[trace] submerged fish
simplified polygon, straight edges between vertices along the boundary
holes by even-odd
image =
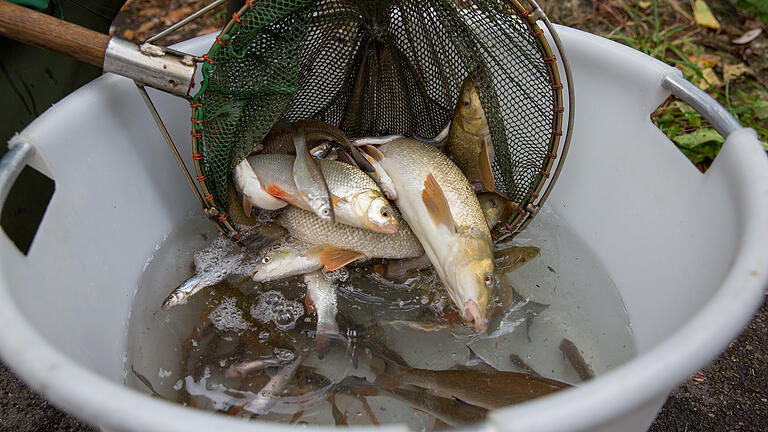
[[[586,362],[577,346],[569,339],[563,338],[559,347],[566,358],[576,371],[582,381],[586,381],[595,377],[595,373],[589,364]]]
[[[190,298],[201,290],[221,282],[227,275],[214,271],[209,271],[201,274],[196,274],[181,284],[168,295],[161,305],[162,310],[167,311],[179,305],[186,304]]]
[[[468,76],[462,83],[459,96],[450,125],[446,146],[446,150],[471,183],[475,184],[481,182],[486,190],[493,192],[495,188],[493,173],[491,169],[494,157],[494,153],[487,121],[474,81]]]
[[[377,232],[394,233],[399,229],[399,223],[393,212],[392,207],[374,180],[362,171],[348,164],[337,161],[319,159],[318,163],[329,188],[337,222]],[[307,202],[302,199],[291,175],[292,157],[288,155],[270,154],[251,155],[246,159],[252,169],[263,192],[269,195],[268,204],[276,198],[305,210],[312,210]],[[245,206],[255,205],[261,207],[260,201],[244,201]]]
[[[268,367],[277,366],[283,363],[283,362],[275,358],[267,358],[269,359],[264,359],[234,364],[227,369],[224,374],[228,378],[234,378],[246,375],[248,373],[254,371],[262,370]]]
[[[528,262],[540,255],[540,248],[529,246],[510,246],[512,247],[502,248],[494,251],[494,260],[496,268],[498,274],[505,275],[521,267]]]
[[[343,340],[336,320],[336,316],[338,311],[337,304],[337,297],[336,288],[333,283],[329,280],[319,271],[315,271],[304,275],[304,280],[307,286],[307,293],[306,302],[308,309],[316,311],[317,315],[317,332],[315,338],[318,358],[323,359],[329,351],[333,341],[338,341]]]
[[[411,385],[433,391],[435,395],[447,398],[456,398],[469,404],[488,409],[495,409],[541,397],[572,386],[556,380],[515,372],[464,369],[460,370],[440,370],[436,371],[423,369],[408,368],[389,362],[385,362],[385,370],[375,379],[374,384],[386,387],[401,387],[405,385]]]
[[[245,405],[243,409],[258,415],[263,415],[268,413],[277,403],[280,396],[279,395],[294,375],[296,370],[303,360],[301,356],[298,356],[293,362],[281,368],[257,394],[254,400]]]
[[[305,243],[324,247],[321,256],[321,261],[328,270],[334,270],[360,258],[411,258],[423,255],[424,250],[415,235],[404,221],[400,220],[400,228],[397,233],[392,234],[378,233],[342,224],[328,224],[310,212],[292,206],[285,209],[278,217],[275,222],[284,227],[294,238]],[[399,214],[393,209],[395,217],[399,219]]]
[[[417,391],[398,388],[387,388],[373,384],[362,378],[351,376],[339,383],[338,387],[357,396],[368,396],[385,395],[409,404],[414,408],[425,412],[441,420],[454,427],[477,422],[484,420],[487,414],[488,410],[461,401],[453,398],[449,398],[432,395],[422,391]]]
[[[487,327],[489,301],[494,289],[494,268],[491,235],[482,210],[472,188],[458,167],[436,148],[415,139],[396,139],[377,147],[365,146],[366,150],[393,181],[397,195],[396,204],[421,244],[452,299],[462,314],[462,318],[477,332],[484,332]]]
[[[329,223],[335,223],[335,218],[331,196],[322,171],[316,159],[309,153],[303,129],[301,128],[296,128],[292,131],[292,135],[296,150],[296,155],[293,162],[293,178],[296,189],[300,198],[308,204],[309,208],[323,220]]]

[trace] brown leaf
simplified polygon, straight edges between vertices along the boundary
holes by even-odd
[[[713,54],[703,53],[697,56],[689,56],[689,60],[697,65],[701,68],[710,68],[715,66],[719,64],[721,60],[721,57]]]
[[[191,14],[193,11],[192,7],[180,7],[182,8],[175,9],[169,12],[166,16],[164,20],[167,25],[175,23],[179,21],[183,18]]]
[[[762,28],[757,28],[748,31],[738,38],[731,41],[734,44],[747,44],[751,42],[757,38],[762,32]]]
[[[740,63],[735,65],[731,65],[726,63],[723,67],[723,76],[724,80],[728,80],[732,77],[737,77],[744,74],[753,75],[755,74],[745,63]]]
[[[219,26],[210,26],[200,29],[196,34],[196,36],[199,36],[215,32],[220,32],[222,28]]]
[[[128,40],[132,40],[134,38],[135,34],[135,32],[134,31],[130,29],[126,29],[123,33],[123,38]]]

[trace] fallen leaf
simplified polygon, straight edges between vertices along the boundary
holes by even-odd
[[[130,29],[126,29],[123,33],[123,38],[128,40],[132,40],[134,38],[135,34],[135,32],[134,31]]]
[[[648,9],[652,4],[651,2],[647,1],[640,1],[639,0],[638,5],[641,9]]]
[[[154,19],[144,23],[134,31],[138,34],[146,33],[152,29],[157,24],[157,20]]]
[[[222,26],[209,26],[201,29],[196,33],[196,36],[199,36],[215,32],[220,32],[222,28],[220,27]]]
[[[153,17],[161,15],[163,15],[165,11],[163,9],[156,7],[149,7],[151,8],[146,8],[139,11],[138,15],[140,16],[147,17]]]
[[[168,25],[175,23],[179,21],[183,18],[189,15],[193,12],[193,7],[182,7],[168,12],[164,20],[167,26]]]
[[[738,38],[731,41],[734,44],[747,44],[751,42],[757,38],[761,34],[763,30],[762,28],[757,28],[748,31]]]
[[[707,143],[723,144],[725,140],[714,128],[706,128],[705,129],[701,129],[685,134],[674,137],[673,141],[680,146],[689,149],[693,149]]]
[[[710,29],[718,30],[720,29],[720,25],[716,18],[715,18],[706,2],[703,0],[696,0],[694,4],[694,18],[697,23],[703,27],[712,28]]]
[[[754,75],[754,73],[748,66],[743,63],[732,65],[726,63],[723,66],[723,79],[726,81],[733,77],[737,77],[746,74],[750,75]]]
[[[716,72],[711,68],[706,68],[701,71],[704,79],[698,83],[699,88],[703,90],[707,90],[711,87],[719,87],[723,85],[723,83],[718,77]]]
[[[689,60],[697,65],[701,68],[710,68],[715,66],[719,64],[721,60],[721,57],[713,54],[703,53],[697,56],[689,56]]]

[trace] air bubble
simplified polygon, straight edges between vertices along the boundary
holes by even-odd
[[[275,348],[274,350],[274,354],[276,358],[282,361],[291,361],[294,359],[295,355],[291,350],[282,348]]]

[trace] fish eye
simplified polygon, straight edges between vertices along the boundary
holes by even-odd
[[[385,218],[386,218],[390,217],[391,213],[390,209],[386,207],[381,210],[381,216]]]
[[[496,208],[497,206],[497,202],[494,200],[490,200],[490,205],[492,208]]]
[[[469,107],[471,105],[471,101],[467,98],[468,99],[464,99],[463,103],[464,107]]]
[[[322,214],[324,215],[328,215],[329,213],[329,209],[325,208],[322,210]]]
[[[267,264],[271,261],[271,258],[269,256],[265,256],[262,260],[262,263]]]
[[[493,275],[489,274],[486,274],[484,277],[484,282],[486,286],[490,286],[493,285],[494,281],[494,279]]]

